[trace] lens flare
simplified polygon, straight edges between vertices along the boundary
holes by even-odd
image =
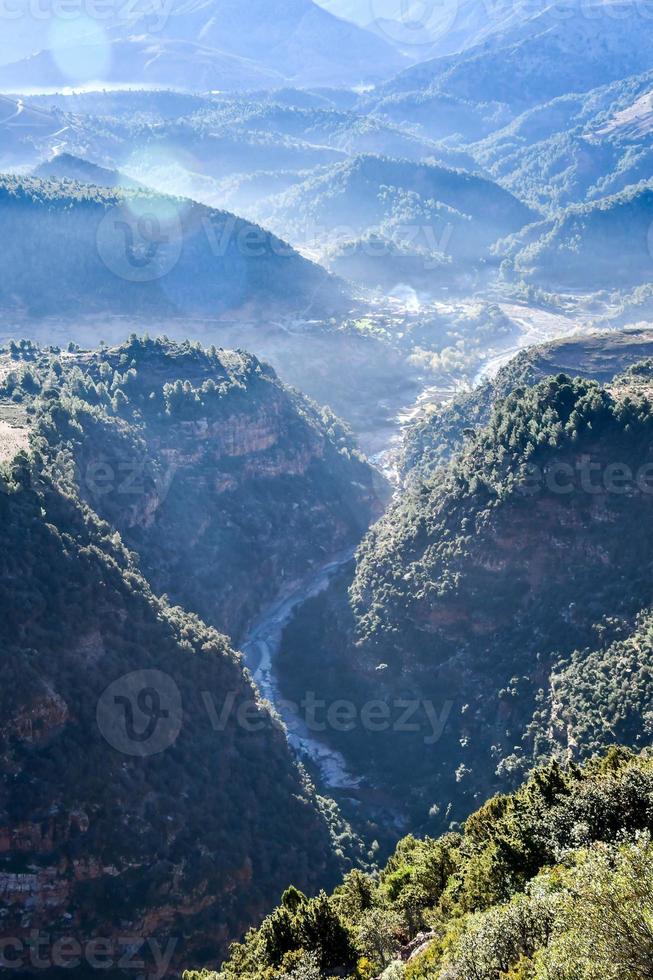
[[[85,16],[81,15],[73,20],[55,19],[51,28],[48,45],[53,61],[62,73],[74,83],[101,82],[107,78],[111,65],[111,46],[105,31],[100,24]]]

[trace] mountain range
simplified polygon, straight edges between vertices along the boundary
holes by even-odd
[[[426,291],[447,280],[452,282],[460,269],[488,260],[490,246],[499,239],[533,221],[538,216],[498,185],[478,174],[436,165],[362,154],[330,168],[323,168],[259,205],[255,212],[265,225],[288,236],[297,246],[322,247],[323,260],[344,276],[366,282],[383,281],[389,283],[420,281]]]
[[[163,84],[193,90],[274,87],[285,80],[300,85],[332,84],[353,85],[374,81],[399,69],[407,60],[391,45],[374,34],[330,14],[310,0],[286,0],[272,4],[254,0],[245,6],[232,0],[197,0],[155,10],[153,5],[109,8],[101,21],[79,17],[34,19],[27,4],[11,21],[0,48],[0,84],[6,89],[54,87],[70,84]]]
[[[14,951],[17,980],[89,980],[96,944],[108,943],[107,980],[134,975],[114,961],[121,942],[147,958],[137,975],[207,980],[643,980],[653,963],[652,619],[653,253],[653,0],[511,0],[422,3],[418,0],[175,0],[169,8],[149,0],[75,12],[21,1],[0,21],[0,492],[0,954]],[[51,960],[77,943],[83,952],[76,968],[39,969],[28,957],[44,947]]]
[[[385,96],[430,88],[464,100],[479,103],[498,102],[518,110],[563,94],[583,91],[650,68],[652,49],[651,33],[645,29],[650,13],[648,5],[635,3],[588,5],[579,0],[561,10],[555,3],[525,20],[518,17],[514,23],[461,52],[418,62],[378,88],[378,94]]]

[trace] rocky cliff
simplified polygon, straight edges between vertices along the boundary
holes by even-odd
[[[292,759],[285,736],[258,697],[227,640],[195,618],[155,598],[130,555],[109,528],[74,499],[52,487],[35,462],[18,457],[0,495],[3,686],[1,710],[0,887],[3,908],[0,935],[16,941],[16,960],[29,967],[27,940],[35,931],[47,936],[41,956],[57,967],[57,943],[67,938],[86,949],[93,939],[106,944],[110,964],[132,943],[150,957],[156,948],[170,952],[169,972],[187,949],[211,963],[257,918],[294,875],[313,888],[336,873],[329,824],[314,793]],[[288,850],[290,830],[302,849]]]
[[[20,396],[35,403],[37,422],[47,443],[46,453],[59,467],[62,444],[71,448],[71,477],[82,499],[119,532],[128,546],[138,552],[151,585],[237,639],[255,614],[285,586],[343,549],[354,546],[372,520],[380,514],[385,490],[381,480],[357,451],[344,424],[281,383],[272,369],[245,352],[205,351],[189,345],[131,339],[129,344],[95,353],[69,352],[59,357],[39,351],[32,361],[14,361],[14,375],[29,366],[36,392]],[[56,408],[45,417],[49,396]]]

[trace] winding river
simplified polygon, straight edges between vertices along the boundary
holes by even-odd
[[[350,548],[288,588],[267,607],[254,623],[241,647],[246,662],[263,697],[270,701],[286,725],[289,743],[300,758],[306,758],[313,762],[319,770],[323,786],[333,789],[357,788],[362,780],[350,772],[342,755],[326,745],[311,733],[297,706],[283,699],[274,668],[274,661],[280,647],[283,631],[294,611],[300,604],[324,590],[338,570],[351,560],[355,549]]]
[[[285,589],[274,601],[267,606],[253,624],[241,646],[246,663],[263,697],[269,700],[286,725],[289,743],[300,759],[310,760],[319,770],[322,788],[334,790],[355,789],[361,785],[363,778],[351,772],[343,756],[320,740],[316,733],[310,731],[297,706],[283,699],[275,671],[275,660],[280,648],[283,631],[297,607],[326,588],[333,577],[353,557],[354,548],[333,557],[326,563]],[[520,351],[531,346],[578,333],[578,322],[570,318],[519,305],[501,304],[503,310],[521,329],[519,343],[503,350],[486,361],[474,377],[475,386],[494,377],[503,366]],[[404,431],[429,405],[449,401],[456,390],[428,385],[415,402],[397,415],[395,430],[390,433],[385,450],[373,458],[381,466],[383,457],[389,458],[400,443]]]

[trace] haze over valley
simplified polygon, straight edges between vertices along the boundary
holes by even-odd
[[[320,0],[19,1],[0,5],[0,546],[0,966],[18,979],[166,977],[192,980],[642,980],[653,960],[653,767],[651,752],[653,677],[653,4],[648,0]]]

